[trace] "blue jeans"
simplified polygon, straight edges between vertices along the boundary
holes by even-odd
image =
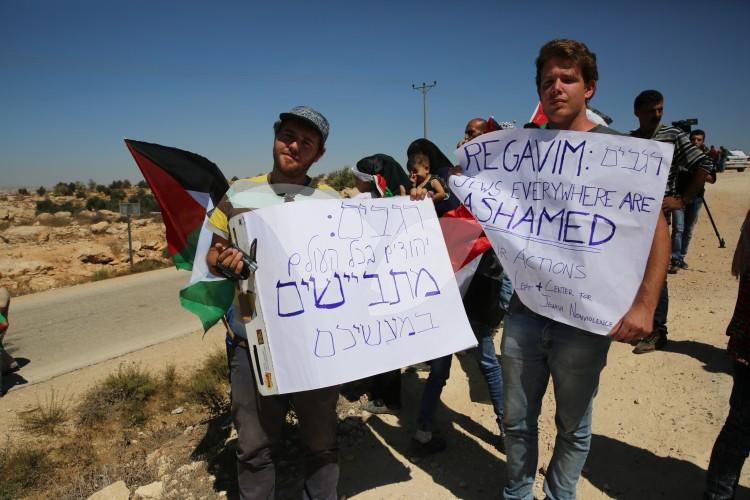
[[[703,199],[700,197],[696,197],[682,209],[672,211],[672,253],[671,258],[677,260],[683,260],[687,254],[689,244],[692,237],[694,227],[697,221],[700,210],[703,204]]]
[[[477,357],[480,369],[485,378],[498,424],[503,421],[503,382],[501,369],[496,354],[494,344],[494,328],[473,321],[471,325],[478,342],[478,347],[472,350]],[[430,372],[423,391],[418,419],[418,425],[421,430],[432,431],[434,426],[434,418],[442,390],[449,376],[453,356],[449,355],[431,361]]]
[[[592,406],[598,387],[600,374],[605,365],[610,342],[608,337],[587,332],[555,321],[534,313],[526,308],[515,297],[510,312],[505,318],[505,327],[501,345],[501,361],[505,392],[505,422],[508,483],[503,492],[505,499],[533,499],[533,486],[538,460],[538,420],[544,395],[551,375],[553,381],[556,406],[555,419],[557,430],[554,452],[546,473],[544,488],[547,499],[575,499],[576,485],[590,449]]]
[[[707,475],[706,488],[704,499],[708,500],[733,499],[744,463],[750,451],[750,367],[735,361],[733,377],[734,383],[730,397],[730,409],[725,423],[717,438],[712,451]]]

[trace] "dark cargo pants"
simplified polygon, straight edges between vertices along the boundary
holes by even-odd
[[[279,445],[286,414],[291,401],[299,419],[305,466],[304,499],[336,500],[339,473],[337,441],[336,437],[337,421],[336,407],[340,386],[276,396],[261,396],[257,390],[247,349],[239,346],[229,346],[228,350],[232,393],[231,412],[237,435],[237,462],[240,499],[273,499],[275,494],[275,467],[273,459],[274,449]]]

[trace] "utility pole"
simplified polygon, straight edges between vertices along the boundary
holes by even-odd
[[[422,94],[423,100],[423,133],[425,140],[427,137],[427,104],[426,97],[429,90],[436,86],[438,82],[435,81],[431,84],[426,84],[424,81],[421,86],[417,86],[414,84],[411,85],[414,90],[420,90]]]

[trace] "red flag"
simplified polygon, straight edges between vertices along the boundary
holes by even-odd
[[[537,125],[541,128],[544,128],[548,122],[548,119],[543,110],[539,101],[529,121]]]
[[[486,131],[485,133],[493,132],[494,131],[501,130],[502,128],[500,124],[495,120],[493,116],[490,116],[486,122]]]

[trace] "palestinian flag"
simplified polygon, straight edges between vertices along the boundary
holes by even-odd
[[[188,286],[180,290],[180,301],[183,307],[199,317],[205,330],[214,325],[225,313],[232,302],[234,294],[234,284],[226,279],[217,277],[209,273],[205,260],[213,234],[204,228],[207,213],[219,202],[229,186],[227,180],[217,166],[206,158],[190,152],[160,145],[126,139],[125,143],[133,156],[161,209],[167,237],[168,251],[177,268],[193,271]]]
[[[454,273],[456,273],[470,262],[490,248],[491,245],[481,226],[470,211],[463,204],[458,207],[443,214],[439,220]]]

